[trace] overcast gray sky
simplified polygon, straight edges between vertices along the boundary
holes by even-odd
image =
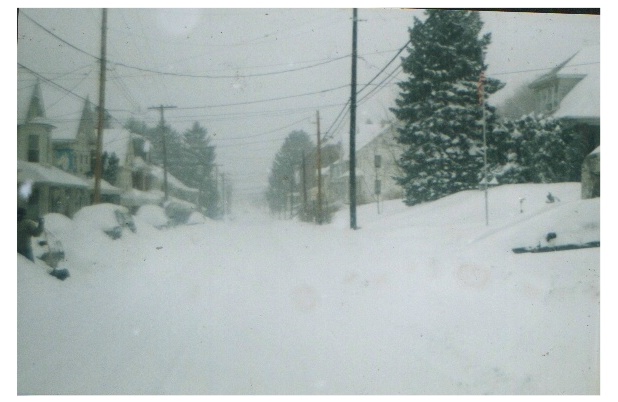
[[[110,8],[108,12],[107,65],[106,106],[119,121],[131,116],[155,125],[160,115],[147,108],[161,104],[177,106],[165,113],[166,121],[180,133],[197,121],[207,129],[217,149],[217,161],[232,181],[237,195],[263,191],[274,156],[289,131],[303,130],[316,137],[316,110],[320,111],[322,133],[331,127],[349,99],[352,37],[352,9],[144,9]],[[18,21],[17,61],[73,93],[57,90],[56,100],[47,105],[48,118],[59,118],[75,111],[63,109],[63,99],[88,96],[96,104],[98,97],[98,57],[100,50],[101,9],[22,9]],[[483,12],[484,32],[492,32],[492,42],[487,53],[488,75],[508,83],[506,88],[489,101],[495,104],[501,102],[520,85],[560,63],[583,47],[600,43],[600,16],[501,12]],[[397,94],[396,82],[406,78],[402,73],[387,77],[399,64],[391,64],[370,86],[364,87],[390,61],[409,38],[407,30],[415,17],[424,18],[421,10],[360,8],[358,12],[358,89],[364,88],[359,97],[358,118],[377,120],[391,117],[388,110]],[[348,118],[347,114],[330,141],[348,137]]]

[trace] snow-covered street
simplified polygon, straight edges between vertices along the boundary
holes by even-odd
[[[490,190],[490,225],[485,227],[482,191],[467,191],[430,203],[408,208],[400,201],[385,202],[379,216],[374,203],[359,208],[359,231],[348,230],[348,210],[339,211],[331,224],[321,226],[272,218],[238,206],[234,219],[159,230],[137,220],[137,233],[127,233],[120,239],[83,236],[69,226],[58,234],[64,245],[70,278],[61,282],[46,274],[40,261],[35,265],[17,255],[17,378],[18,394],[596,394],[600,392],[599,345],[599,248],[543,253],[513,254],[512,247],[538,245],[549,231],[557,233],[557,242],[578,243],[600,240],[599,199],[581,200],[579,183],[503,186]],[[553,204],[544,203],[548,190],[562,200]],[[522,213],[519,200],[525,197]]]

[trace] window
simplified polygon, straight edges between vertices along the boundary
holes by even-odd
[[[37,135],[31,135],[29,136],[28,147],[28,161],[31,162],[39,162],[40,155],[39,144],[39,136]]]

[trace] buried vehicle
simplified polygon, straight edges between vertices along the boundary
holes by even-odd
[[[44,216],[45,228],[40,236],[31,238],[31,245],[34,257],[46,264],[52,270],[48,270],[49,274],[63,281],[70,276],[69,270],[58,267],[64,261],[65,253],[63,245],[57,234],[64,234],[71,230],[72,223],[70,219],[63,215],[55,213],[51,213]]]
[[[114,204],[104,203],[81,208],[74,216],[73,220],[76,225],[81,226],[88,227],[89,229],[101,231],[111,238],[116,239],[120,238],[125,230],[129,230],[134,233],[136,232],[136,227],[133,219],[128,209],[122,206]]]

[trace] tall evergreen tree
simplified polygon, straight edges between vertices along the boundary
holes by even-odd
[[[483,151],[482,110],[479,104],[479,79],[487,67],[484,63],[485,53],[491,39],[489,32],[481,36],[482,22],[478,12],[462,10],[427,10],[425,21],[415,18],[413,27],[409,30],[410,38],[409,55],[402,60],[403,71],[409,75],[408,80],[398,84],[401,90],[396,102],[397,107],[390,109],[402,123],[397,140],[406,147],[399,162],[403,175],[396,180],[403,188],[407,205],[433,200],[455,192],[476,187],[483,175]],[[503,84],[497,80],[489,78],[484,81],[484,98],[502,88]],[[494,109],[484,103],[486,108],[485,115],[489,131],[495,120]]]
[[[285,140],[284,143],[275,157],[269,178],[269,185],[266,196],[271,212],[276,213],[281,213],[287,210],[290,205],[290,193],[300,192],[302,184],[301,180],[297,181],[295,176],[301,171],[302,165],[302,159],[303,151],[308,156],[314,147],[308,134],[302,130],[291,132]]]
[[[215,159],[215,147],[210,145],[210,139],[206,128],[202,127],[198,122],[194,122],[193,126],[184,132],[183,137],[182,157],[179,163],[179,179],[189,186],[200,190],[200,203],[206,210],[208,216],[213,218],[218,216],[219,212],[217,208],[218,202],[217,179],[214,175]]]

